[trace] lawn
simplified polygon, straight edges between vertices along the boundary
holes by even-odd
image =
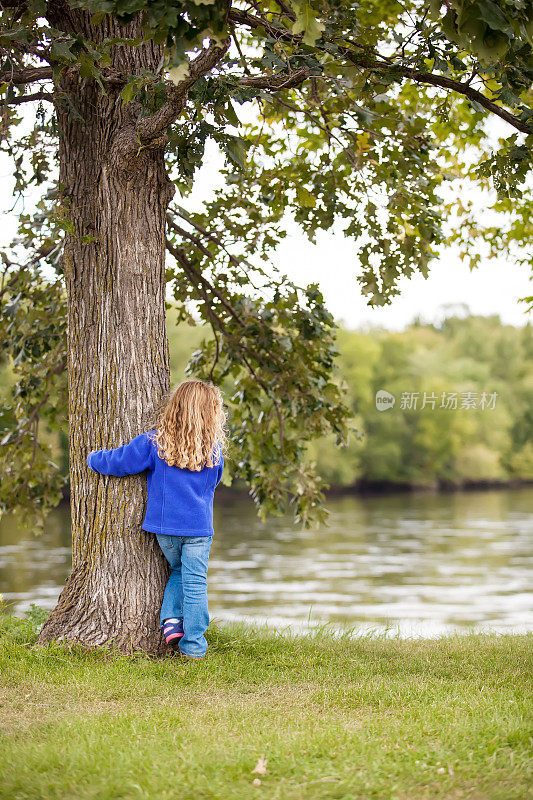
[[[118,655],[104,649],[88,651],[81,647],[56,644],[36,649],[36,611],[22,621],[8,616],[0,617],[1,707],[0,797],[12,799],[87,798],[175,798],[180,800],[265,798],[285,800],[343,799],[410,800],[444,798],[508,800],[533,797],[529,767],[531,752],[531,690],[533,635],[466,634],[430,640],[359,636],[353,630],[337,636],[326,628],[300,636],[237,625],[212,625],[209,634],[210,648],[203,662]],[[261,758],[266,759],[266,774],[252,772]]]

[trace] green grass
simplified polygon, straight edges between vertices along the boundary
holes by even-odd
[[[144,656],[119,656],[103,649],[92,651],[55,644],[35,649],[35,620],[4,617],[0,625],[1,707],[0,798],[32,800],[54,798],[131,798],[197,800],[204,798],[236,799],[363,798],[414,800],[421,798],[521,799],[533,796],[527,762],[531,754],[531,662],[533,635],[450,635],[434,641],[389,639],[382,636],[333,635],[327,629],[300,637],[241,626],[211,626],[209,652],[204,661],[183,663],[175,658],[157,661]],[[253,769],[262,753],[268,761],[266,774],[255,787]]]

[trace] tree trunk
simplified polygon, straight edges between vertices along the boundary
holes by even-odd
[[[122,106],[119,85],[107,85],[108,97],[94,81],[67,74],[60,78],[81,119],[71,113],[67,103],[55,101],[59,128],[60,189],[66,216],[73,223],[66,238],[63,261],[68,298],[69,435],[73,568],[57,604],[41,631],[40,642],[59,638],[95,646],[111,642],[122,651],[165,652],[158,616],[168,568],[153,534],[141,531],[146,497],[145,475],[121,478],[97,475],[85,463],[90,450],[117,447],[153,425],[150,418],[156,404],[169,387],[169,358],[165,316],[165,213],[174,190],[164,166],[164,140],[125,156],[120,144],[126,130],[131,134],[139,108],[136,103]],[[138,20],[122,27],[109,17],[97,26],[90,26],[90,15],[57,2],[50,3],[49,21],[56,27],[98,41],[110,36],[135,36],[140,28]],[[163,51],[150,42],[138,47],[115,47],[112,55],[113,67],[123,74],[137,74],[144,68],[155,71]]]

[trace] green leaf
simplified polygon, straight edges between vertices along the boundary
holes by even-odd
[[[53,41],[50,53],[53,58],[71,63],[77,60],[76,56],[71,52],[71,48],[74,43],[74,39],[68,39],[66,40],[55,40]]]
[[[120,98],[122,99],[124,103],[129,103],[133,98],[136,94],[136,89],[137,83],[134,79],[125,85],[120,94]]]
[[[246,156],[247,144],[242,140],[235,137],[228,138],[228,140],[224,148],[225,152],[231,161],[244,170]]]
[[[224,114],[229,123],[235,127],[239,127],[240,121],[230,100],[225,107]]]
[[[479,0],[479,11],[481,19],[492,29],[501,31],[512,37],[513,35],[513,31],[503,12],[501,10],[492,0]]]
[[[303,33],[303,42],[312,47],[321,37],[325,29],[325,25],[317,20],[316,15],[311,7],[310,3],[305,0],[295,5],[296,19],[291,29],[294,34],[298,34]]]
[[[298,186],[296,190],[297,199],[299,203],[302,207],[309,208],[315,208],[317,203],[315,196],[308,191],[308,189],[302,186]]]

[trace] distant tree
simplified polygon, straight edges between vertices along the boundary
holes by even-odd
[[[304,0],[261,2],[95,0],[4,0],[0,34],[3,150],[13,157],[16,195],[41,185],[44,193],[36,214],[21,214],[18,240],[4,255],[2,335],[18,375],[11,405],[2,412],[4,457],[1,490],[2,507],[20,507],[37,522],[59,498],[59,474],[39,436],[39,420],[56,427],[66,427],[67,384],[74,570],[42,635],[155,650],[161,645],[155,617],[166,567],[152,538],[140,533],[144,485],[139,476],[122,481],[94,476],[85,465],[88,450],[120,444],[145,428],[154,403],[169,389],[169,359],[165,318],[165,287],[170,281],[184,321],[194,307],[214,333],[191,358],[190,372],[219,383],[229,376],[236,386],[231,397],[234,474],[245,479],[262,514],[292,509],[301,523],[324,519],[323,480],[303,457],[307,442],[328,432],[344,443],[349,433],[349,413],[333,374],[334,322],[316,285],[301,289],[267,266],[268,256],[284,234],[285,221],[291,214],[310,238],[338,220],[355,243],[363,289],[372,304],[385,304],[398,290],[399,277],[427,272],[440,244],[457,241],[474,264],[479,256],[472,241],[484,242],[493,254],[523,243],[531,229],[531,202],[524,189],[531,158],[532,10],[526,0],[449,0],[445,2]],[[187,209],[185,201],[209,139],[225,153],[224,184],[200,213]],[[493,218],[443,191],[447,182],[464,178],[495,189]],[[505,122],[499,144],[487,123],[489,118]]]
[[[402,332],[377,330],[371,335],[357,331],[339,330],[339,370],[348,385],[347,396],[363,435],[341,453],[328,438],[312,444],[310,450],[319,462],[325,478],[335,484],[348,485],[359,479],[364,481],[419,484],[456,483],[473,480],[529,479],[533,467],[530,444],[533,440],[533,351],[531,347],[532,326],[515,327],[503,324],[497,316],[487,317],[470,315],[447,318],[437,325],[414,322]],[[395,396],[395,407],[385,410],[376,408],[375,394],[382,388]],[[462,392],[473,392],[475,408],[462,408]],[[402,404],[402,396],[413,393],[413,403]],[[447,402],[454,393],[457,407]]]

